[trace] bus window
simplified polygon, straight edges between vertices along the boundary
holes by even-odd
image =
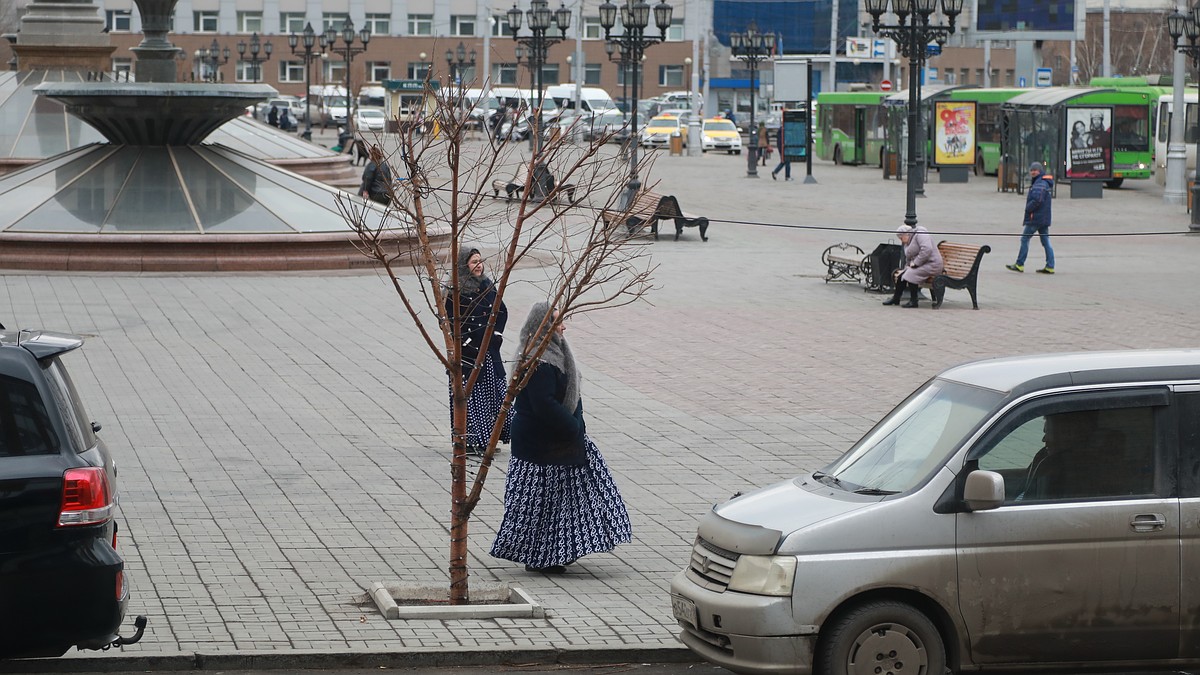
[[[1116,105],[1114,112],[1114,150],[1119,151],[1126,151],[1133,152],[1144,151],[1148,149],[1150,136],[1148,124],[1149,120],[1149,107],[1144,105]]]
[[[1168,111],[1168,104],[1165,102],[1161,102],[1159,107],[1158,118],[1158,141],[1161,143],[1166,143],[1169,137],[1170,115]]]
[[[1185,143],[1190,144],[1197,142],[1197,115],[1198,107],[1196,103],[1187,102],[1185,132]]]

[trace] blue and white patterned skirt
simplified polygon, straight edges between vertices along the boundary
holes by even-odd
[[[466,442],[469,447],[485,447],[491,436],[493,425],[498,415],[504,398],[507,392],[507,378],[501,362],[489,351],[482,365],[482,370],[467,401],[467,435]],[[509,413],[501,433],[500,441],[507,443],[511,438],[511,425],[514,409],[510,408]],[[450,407],[451,427],[453,430],[453,393],[448,384]],[[469,372],[464,374],[463,381],[469,376]]]
[[[586,555],[613,550],[619,544],[631,541],[631,526],[628,513],[610,472],[597,446],[585,436],[588,463],[584,465],[541,465],[514,457],[510,460],[506,482],[504,516],[491,551],[492,556],[540,568],[568,564]]]

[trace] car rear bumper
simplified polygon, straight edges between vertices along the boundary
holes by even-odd
[[[124,579],[124,561],[108,542],[112,539],[108,537],[96,537],[71,541],[65,545],[38,552],[0,554],[0,607],[6,608],[0,617],[0,656],[58,656],[74,646],[81,648],[101,648],[117,638],[129,598],[128,579]],[[120,598],[117,594],[118,577],[122,577]]]

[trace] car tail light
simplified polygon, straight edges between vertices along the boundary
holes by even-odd
[[[115,596],[118,601],[122,599],[124,592],[124,578],[123,571],[117,571],[115,590],[116,594]]]
[[[62,502],[58,523],[60,527],[91,525],[107,522],[112,516],[113,504],[105,470],[99,467],[68,469],[64,474]]]

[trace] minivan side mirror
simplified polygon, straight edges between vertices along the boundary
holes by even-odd
[[[977,470],[967,474],[964,490],[964,502],[969,511],[981,511],[995,509],[1004,502],[1005,493],[1004,478],[999,473],[983,470]]]

